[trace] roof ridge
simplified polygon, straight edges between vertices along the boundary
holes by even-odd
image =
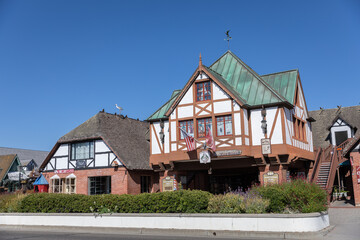
[[[251,73],[255,75],[256,78],[267,87],[282,101],[287,101],[284,97],[273,88],[267,82],[261,78],[261,76],[257,73],[249,66],[233,53],[230,50],[229,53],[244,65]]]
[[[332,110],[338,110],[338,108],[327,108],[329,109],[324,109],[314,110],[308,111],[311,112],[321,111]],[[349,108],[360,107],[360,105],[355,105],[353,106],[349,106],[343,107],[342,106],[340,110],[344,108]]]
[[[115,113],[113,114],[114,113],[104,112],[101,111],[97,114],[105,114],[116,117],[120,117],[120,119],[122,120],[125,119],[134,120],[132,121],[146,122],[143,120],[139,120],[141,119],[137,118],[130,117],[126,115],[124,116],[124,115]],[[121,117],[122,116],[123,116],[125,117],[122,119]]]
[[[278,74],[290,72],[295,71],[299,72],[298,71],[300,70],[296,69],[290,69],[292,70],[288,70],[272,73],[268,74],[260,75],[261,77],[266,76]]]
[[[8,149],[23,150],[29,151],[44,152],[49,152],[44,150],[39,150],[27,149],[19,148],[5,147],[0,147],[0,149]]]

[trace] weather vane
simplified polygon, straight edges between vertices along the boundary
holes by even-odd
[[[227,30],[225,33],[227,37],[225,38],[227,39],[223,39],[228,42],[228,50],[230,50],[229,43],[232,38],[229,34],[230,30]]]

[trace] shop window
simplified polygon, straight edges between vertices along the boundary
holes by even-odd
[[[112,193],[111,192],[111,176],[101,176],[99,177],[89,177],[89,195],[108,194]]]
[[[207,82],[196,83],[196,101],[202,101],[211,100],[211,88],[210,81],[205,81]]]
[[[149,193],[150,191],[150,176],[141,176],[141,193]]]
[[[193,120],[188,120],[186,121],[181,121],[179,122],[180,128],[187,132],[189,135],[193,137],[194,135]],[[179,128],[180,133],[179,136],[180,134],[180,139],[184,139],[184,137]]]
[[[76,188],[75,181],[76,183],[76,178],[66,178],[65,181],[65,193],[71,194],[75,194],[76,192]]]
[[[81,160],[94,158],[94,142],[93,141],[89,142],[71,143],[71,159],[74,160]]]
[[[51,179],[51,192],[54,193],[63,193],[72,194],[76,193],[76,180],[75,175],[70,177],[64,178],[57,178]]]
[[[199,138],[206,137],[207,134],[209,134],[209,131],[212,131],[212,119],[210,118],[203,118],[205,119],[201,119],[197,120],[197,124],[198,136]]]
[[[217,136],[227,136],[232,135],[232,119],[231,115],[229,116],[224,116],[216,117],[217,129]]]
[[[51,180],[51,185],[52,193],[62,193],[63,191],[63,180],[65,179],[56,178]]]

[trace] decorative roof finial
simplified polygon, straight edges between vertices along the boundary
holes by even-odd
[[[202,65],[202,59],[201,54],[200,52],[199,59],[199,67],[203,66]]]

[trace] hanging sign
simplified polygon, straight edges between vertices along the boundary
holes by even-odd
[[[357,182],[359,185],[360,183],[360,166],[357,166],[356,168]]]
[[[210,155],[209,151],[204,151],[200,152],[200,158],[199,156],[200,160],[200,163],[205,163],[203,164],[210,163],[211,161]]]
[[[279,176],[278,174],[271,171],[269,171],[263,175],[264,183],[265,187],[267,185],[275,184],[278,184],[279,182]]]
[[[261,142],[262,154],[271,154],[271,142],[269,138],[263,138],[265,139],[261,139]]]

